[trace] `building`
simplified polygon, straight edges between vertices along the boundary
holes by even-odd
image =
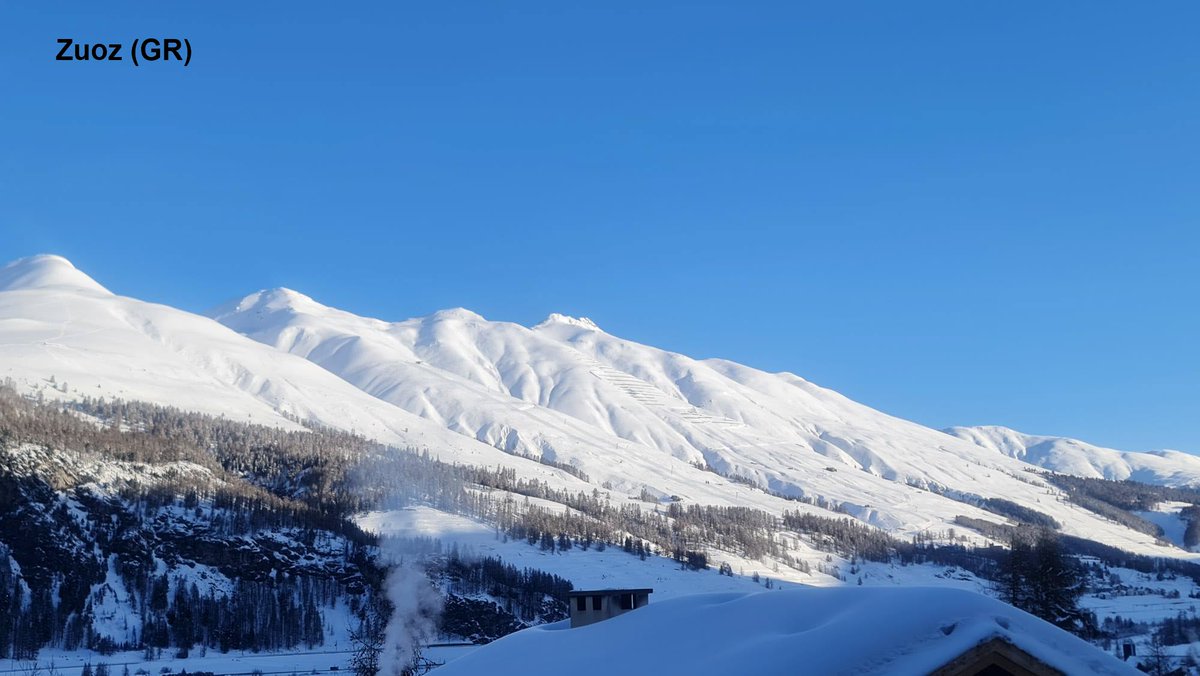
[[[701,593],[661,600],[615,621],[600,621],[584,630],[571,629],[567,621],[527,628],[438,667],[438,676],[468,676],[487,673],[533,676],[609,676],[622,670],[654,675],[727,676],[734,674],[761,676],[833,675],[876,676],[1146,676],[1130,664],[1045,621],[995,599],[970,591],[946,587],[851,587],[801,588],[774,591]],[[606,599],[619,614],[622,593],[650,590],[582,590],[571,599],[573,616],[579,612],[577,598],[584,598],[583,615],[605,616]],[[600,611],[592,611],[592,596],[600,596]],[[636,605],[636,595],[627,598],[629,605]]]
[[[646,588],[626,589],[578,590],[570,593],[570,616],[572,628],[584,626],[610,618],[647,605],[653,589]]]

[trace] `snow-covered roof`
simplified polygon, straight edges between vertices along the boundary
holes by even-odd
[[[439,676],[485,673],[611,675],[619,665],[634,665],[636,673],[707,675],[750,674],[926,674],[943,667],[967,651],[994,639],[1008,642],[1048,666],[1068,674],[1139,674],[1137,670],[1082,640],[1046,622],[989,597],[967,591],[943,588],[876,588],[848,587],[695,595],[657,603],[602,622],[571,630],[566,621],[528,629],[501,639],[438,670]]]

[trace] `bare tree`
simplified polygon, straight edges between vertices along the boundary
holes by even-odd
[[[355,649],[354,653],[351,659],[351,668],[356,676],[375,676],[379,671],[379,663],[384,644],[384,634],[381,626],[369,616],[362,619],[357,629],[350,630],[350,640]]]

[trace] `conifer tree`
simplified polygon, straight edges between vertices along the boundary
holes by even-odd
[[[1010,537],[1010,550],[1003,562],[1000,574],[1000,596],[1006,602],[1067,630],[1078,631],[1085,628],[1086,618],[1078,606],[1078,600],[1084,591],[1081,571],[1064,552],[1058,536],[1048,528],[1021,527],[1013,530]]]

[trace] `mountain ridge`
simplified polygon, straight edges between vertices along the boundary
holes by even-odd
[[[612,336],[581,320],[544,322],[532,328],[490,320],[460,308],[398,323],[366,318],[325,306],[299,292],[281,289],[256,292],[213,310],[220,321],[128,297],[100,294],[65,260],[44,259],[17,267],[58,271],[51,275],[23,275],[0,293],[0,375],[23,381],[27,391],[60,398],[115,396],[294,428],[298,419],[355,432],[393,445],[428,449],[447,461],[512,469],[521,479],[538,479],[558,490],[597,492],[614,499],[757,508],[777,515],[788,509],[834,516],[839,512],[904,537],[954,527],[957,518],[1004,520],[983,505],[997,497],[1045,514],[1062,524],[1064,533],[1104,541],[1138,553],[1191,557],[1055,496],[1062,494],[1030,471],[1030,465],[967,441],[882,413],[789,373],[771,374],[720,359],[699,360]]]
[[[1048,488],[1027,471],[1033,467],[934,430],[878,412],[789,373],[771,374],[721,359],[697,360],[612,336],[587,323],[556,318],[529,328],[508,322],[491,322],[474,313],[444,312],[395,322],[358,316],[333,308],[285,302],[253,294],[227,305],[236,311],[214,313],[216,319],[247,336],[312,360],[372,394],[431,420],[453,420],[451,428],[478,437],[487,424],[459,424],[459,411],[481,409],[465,401],[462,389],[445,397],[444,382],[466,383],[481,397],[484,393],[541,418],[504,413],[501,424],[523,440],[549,438],[540,428],[547,410],[572,418],[629,449],[682,460],[782,495],[827,500],[867,523],[905,532],[929,526],[933,514],[949,520],[969,510],[973,494],[1019,499],[1035,505]],[[604,463],[627,457],[618,451],[574,456],[550,443],[555,460],[566,460],[594,476],[604,476]],[[537,444],[520,446],[522,452],[538,455]]]
[[[1123,451],[1099,446],[1080,440],[1061,436],[1028,434],[1002,426],[960,426],[944,429],[947,434],[973,442],[997,452],[1049,470],[1089,478],[1101,478],[1111,480],[1132,480],[1174,487],[1200,487],[1200,457],[1181,451],[1167,449],[1151,451]]]

